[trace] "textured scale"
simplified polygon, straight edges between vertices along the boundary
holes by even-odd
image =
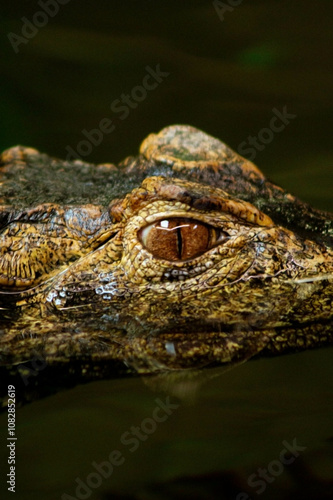
[[[50,366],[65,366],[69,358],[73,364],[84,360],[85,373],[95,373],[97,364],[104,363],[103,373],[134,371],[145,373],[174,369],[191,368],[245,360],[259,353],[279,353],[324,345],[332,342],[333,250],[333,215],[314,209],[267,180],[257,167],[234,152],[218,140],[190,126],[172,126],[150,136],[142,143],[139,156],[128,158],[117,167],[111,164],[93,165],[78,161],[68,162],[51,158],[31,148],[16,147],[3,152],[0,160],[0,364],[4,366],[31,360],[36,354]]]

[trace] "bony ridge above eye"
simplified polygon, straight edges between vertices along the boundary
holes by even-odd
[[[228,234],[221,230],[197,220],[189,218],[171,217],[159,220],[141,229],[138,234],[139,238],[143,245],[154,257],[171,261],[183,261],[190,260],[204,253],[216,245],[223,242],[228,238]]]

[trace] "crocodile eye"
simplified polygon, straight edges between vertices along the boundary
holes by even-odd
[[[191,259],[202,254],[217,244],[225,241],[228,237],[227,233],[199,221],[187,218],[171,218],[169,219],[161,220],[147,226],[139,231],[138,235],[142,243],[147,250],[152,253],[154,257],[171,261],[183,261]]]

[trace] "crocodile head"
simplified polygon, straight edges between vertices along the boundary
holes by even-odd
[[[117,167],[111,164],[91,165],[80,161],[68,162],[53,159],[35,150],[19,147],[5,151],[1,158],[1,196],[0,310],[2,318],[0,328],[0,358],[2,363],[19,363],[37,354],[50,364],[81,359],[89,360],[90,366],[101,361],[127,366],[143,372],[194,367],[245,360],[258,353],[278,353],[314,347],[332,342],[333,250],[333,215],[315,210],[267,180],[257,167],[216,139],[190,126],[171,126],[151,135],[142,143],[139,156],[129,158]]]

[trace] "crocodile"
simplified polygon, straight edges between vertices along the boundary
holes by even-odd
[[[235,152],[219,140],[191,126],[174,125],[148,136],[141,145],[138,155],[127,158],[117,166],[110,163],[95,165],[77,159],[58,160],[31,148],[17,146],[3,152],[0,159],[0,366],[16,366],[33,359],[41,359],[49,366],[79,366],[82,373],[93,373],[98,365],[114,373],[131,372],[144,374],[241,362],[258,355],[274,355],[327,345],[333,342],[333,215],[313,208],[267,179],[255,165]]]

